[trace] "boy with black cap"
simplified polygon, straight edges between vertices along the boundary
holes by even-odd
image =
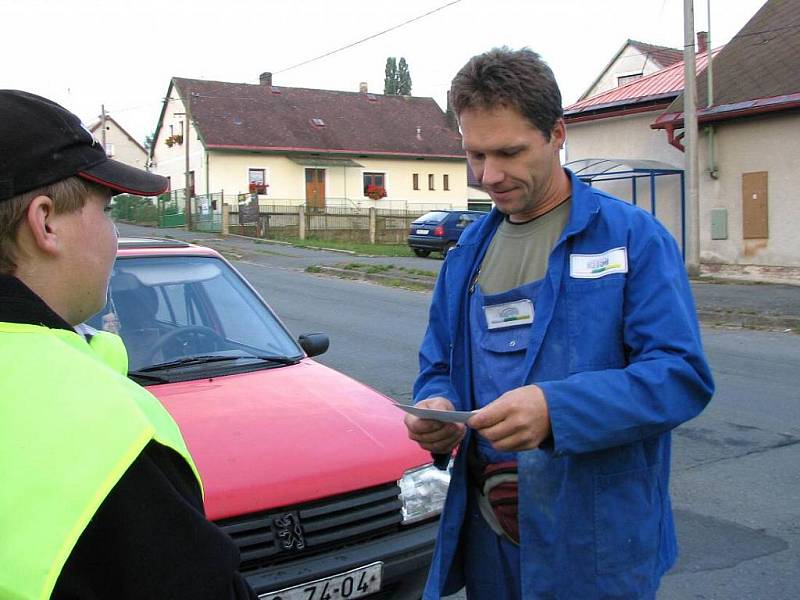
[[[240,555],[230,538],[205,519],[199,477],[176,424],[154,397],[124,376],[125,356],[108,363],[73,328],[102,308],[117,246],[116,228],[106,213],[112,195],[123,192],[149,196],[166,191],[167,179],[113,161],[75,115],[49,100],[22,91],[0,90],[0,419],[0,597],[13,599],[78,598],[159,598],[256,598],[237,570]]]

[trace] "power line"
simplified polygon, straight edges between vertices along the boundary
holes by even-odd
[[[316,57],[312,58],[275,72],[277,74],[285,72],[321,59],[342,51],[400,28],[433,14],[462,1],[463,0],[454,0],[446,4],[399,24],[359,40]]]

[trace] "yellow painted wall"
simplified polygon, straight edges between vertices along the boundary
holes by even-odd
[[[389,158],[354,158],[363,167],[347,167],[333,166],[309,168],[324,168],[326,172],[326,206],[370,207],[413,210],[436,208],[467,208],[466,161],[422,160],[408,160]],[[259,202],[263,205],[301,204],[305,202],[305,167],[283,156],[260,153],[226,152],[211,151],[209,155],[210,188],[213,193],[224,189],[226,202],[234,204],[236,195],[248,192],[248,169],[265,169],[265,182],[269,185],[266,195],[260,195]],[[363,176],[365,172],[384,173],[388,197],[375,201],[363,195]],[[420,190],[413,190],[413,173],[419,173]],[[434,175],[434,190],[428,190],[428,174]],[[449,174],[449,190],[443,190],[443,177]]]

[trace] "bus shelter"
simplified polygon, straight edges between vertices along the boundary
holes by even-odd
[[[686,218],[685,195],[685,180],[684,171],[666,163],[650,160],[602,158],[587,158],[568,162],[564,166],[589,185],[593,186],[600,182],[630,182],[630,200],[633,205],[640,205],[641,183],[647,183],[650,214],[658,218],[657,207],[663,203],[658,197],[658,178],[677,178],[679,205],[679,235],[675,236],[680,240],[682,255],[685,260],[685,226]],[[676,195],[671,194],[665,201],[674,201]]]

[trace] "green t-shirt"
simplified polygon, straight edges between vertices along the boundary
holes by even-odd
[[[546,272],[549,255],[560,237],[568,222],[571,206],[571,197],[545,214],[525,223],[512,223],[506,218],[499,226],[492,240],[481,265],[477,281],[484,293],[493,294],[503,292],[542,278]]]

